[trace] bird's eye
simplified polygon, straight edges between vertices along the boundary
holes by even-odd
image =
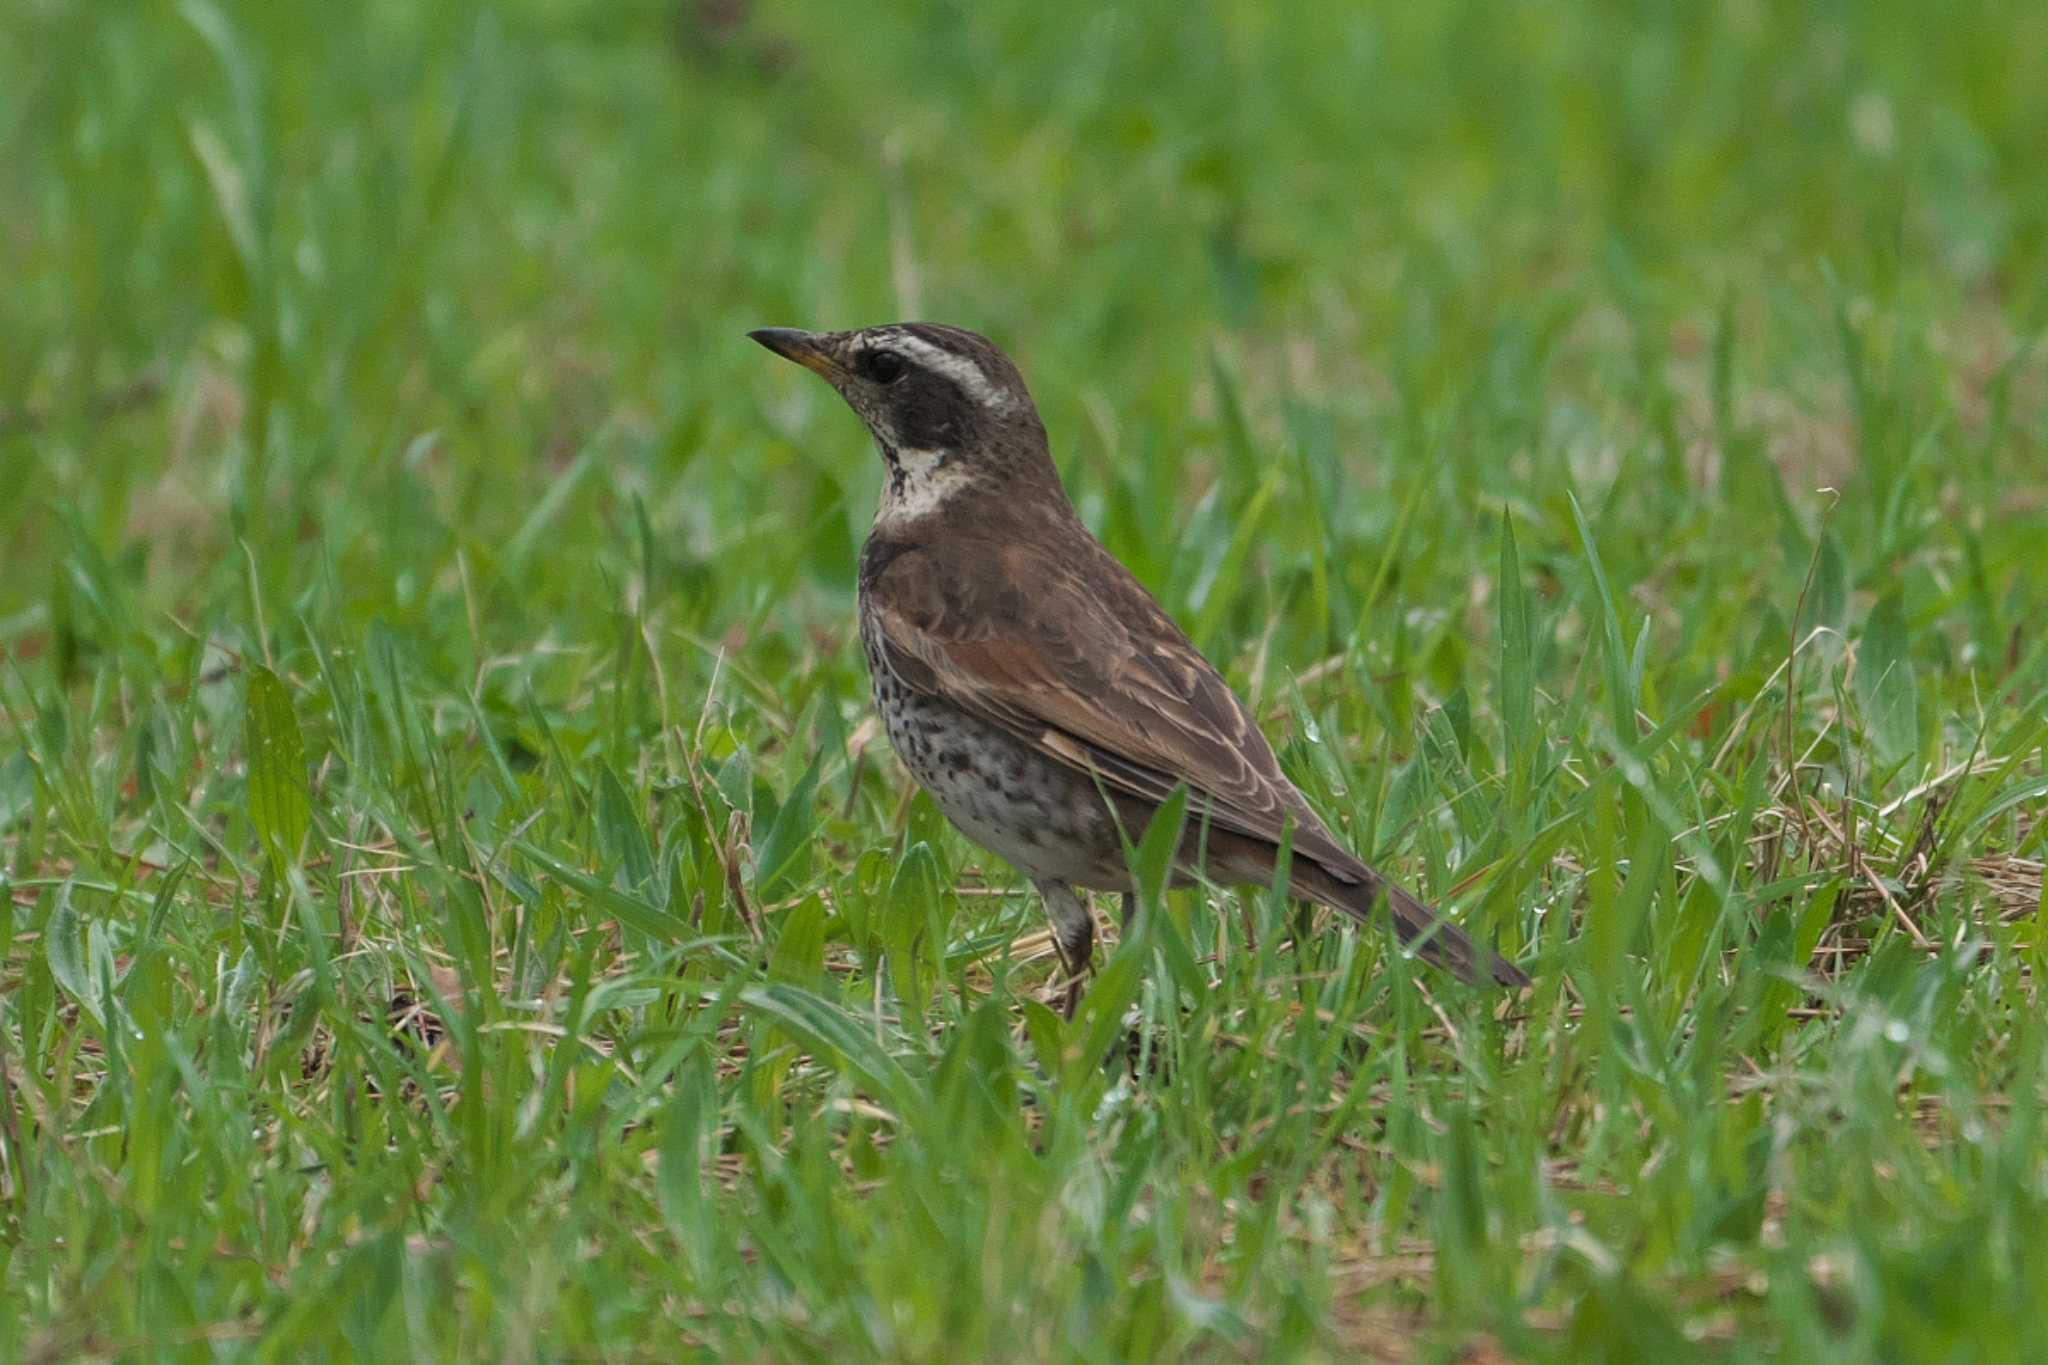
[[[888,350],[875,350],[866,353],[862,367],[870,379],[880,384],[890,384],[901,378],[908,368],[903,357],[896,352]]]

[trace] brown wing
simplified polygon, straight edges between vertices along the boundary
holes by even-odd
[[[1229,686],[1137,581],[1076,524],[1055,553],[1042,545],[950,536],[937,543],[872,547],[863,586],[869,613],[899,677],[1000,727],[1062,763],[1097,774],[1109,789],[1157,803],[1184,781],[1190,788],[1193,812],[1224,828],[1277,843],[1291,816],[1295,849],[1348,880],[1370,873],[1336,841],[1284,774],[1267,740]],[[1000,559],[999,573],[984,561]]]

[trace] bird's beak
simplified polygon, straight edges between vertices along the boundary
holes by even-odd
[[[775,353],[830,379],[840,374],[842,369],[828,345],[826,335],[789,328],[760,328],[748,333],[749,337]]]

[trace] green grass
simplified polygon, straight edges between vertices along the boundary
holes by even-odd
[[[27,0],[0,26],[0,1359],[68,1360],[1279,1359],[2022,1361],[2048,1333],[2048,1030],[2043,1011],[2048,612],[2048,9],[2036,4],[1392,5],[1345,18],[1237,0],[1211,6],[592,4],[281,5]],[[1258,707],[1290,770],[1349,837],[1530,965],[1539,986],[1511,1002],[1393,959],[1380,938],[1300,927],[1267,898],[1189,894],[1111,951],[1076,1022],[1052,1016],[1053,955],[1018,880],[947,829],[876,737],[851,624],[853,565],[879,472],[853,417],[742,336],[758,324],[845,326],[912,314],[977,326],[1020,357],[1081,511]],[[1144,1057],[1102,1065],[1136,1008]]]

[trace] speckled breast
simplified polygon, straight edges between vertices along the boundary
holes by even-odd
[[[1003,857],[1032,879],[1050,879],[1100,886],[1123,880],[1123,860],[1115,829],[1102,798],[1086,776],[1040,754],[1008,734],[945,701],[916,691],[890,667],[880,641],[863,617],[862,635],[877,707],[894,750],[945,816],[971,839]]]

